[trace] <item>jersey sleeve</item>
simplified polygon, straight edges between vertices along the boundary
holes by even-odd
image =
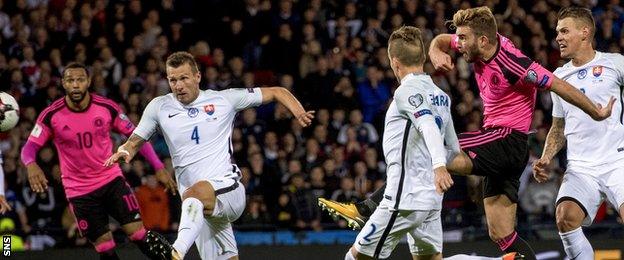
[[[459,37],[455,34],[451,34],[451,38],[450,45],[451,50],[456,51],[458,51],[459,50],[458,45]]]
[[[612,60],[615,64],[615,68],[617,72],[618,76],[617,81],[620,86],[624,86],[624,55],[620,54],[615,54],[613,59]]]
[[[132,133],[135,128],[134,124],[132,123],[122,109],[116,103],[114,106],[115,110],[117,110],[117,114],[112,120],[112,126],[114,130],[126,136],[128,136]]]
[[[551,86],[555,76],[549,71],[542,66],[525,55],[510,42],[505,41],[498,54],[497,61],[503,73],[511,85],[515,85],[528,86],[543,90],[548,90]]]
[[[53,133],[51,126],[49,122],[52,116],[49,111],[45,111],[40,113],[30,134],[28,140],[40,146],[42,146],[52,137]]]
[[[231,103],[236,111],[239,111],[247,108],[254,107],[258,106],[262,104],[262,93],[260,88],[233,88],[220,91],[219,93]]]
[[[565,116],[562,105],[561,100],[561,99],[556,93],[552,92],[550,93],[553,107],[552,108],[552,115],[553,117],[564,118]]]
[[[145,140],[149,140],[153,134],[154,134],[158,127],[158,113],[160,109],[161,104],[164,97],[161,96],[153,99],[146,107],[138,125],[134,130],[133,133],[137,135]]]
[[[399,87],[395,93],[394,99],[395,99],[399,112],[405,116],[407,116],[414,126],[421,134],[432,158],[432,164],[434,169],[438,167],[446,165],[446,149],[444,146],[442,135],[435,121],[430,104],[423,91],[413,90]]]

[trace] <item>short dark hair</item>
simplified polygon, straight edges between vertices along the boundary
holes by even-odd
[[[63,71],[63,72],[62,76],[65,77],[65,72],[70,69],[83,69],[88,77],[89,77],[89,72],[87,68],[84,64],[76,62],[70,62],[70,63],[66,65]]]
[[[388,41],[388,53],[391,58],[397,58],[403,65],[410,66],[422,65],[426,60],[426,54],[424,48],[425,48],[420,29],[412,26],[403,26],[392,33]]]
[[[173,68],[177,68],[183,65],[184,64],[189,64],[191,67],[193,73],[195,73],[199,72],[199,70],[197,64],[193,55],[187,52],[183,51],[173,53],[167,58],[166,62],[166,66],[168,66]]]
[[[558,21],[567,18],[572,18],[576,21],[579,21],[589,27],[590,31],[590,35],[593,40],[596,29],[595,21],[590,10],[586,8],[578,7],[567,7],[560,10],[558,14]]]

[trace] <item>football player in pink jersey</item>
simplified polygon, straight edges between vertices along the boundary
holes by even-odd
[[[596,105],[580,91],[557,77],[517,49],[510,40],[497,33],[496,19],[488,7],[480,7],[457,11],[454,15],[452,23],[456,30],[456,34],[442,34],[435,37],[431,43],[429,53],[432,63],[437,70],[448,71],[454,68],[453,62],[448,53],[452,50],[459,51],[468,62],[473,64],[477,82],[484,105],[484,124],[480,131],[459,134],[460,145],[463,151],[446,166],[455,174],[484,176],[484,205],[490,238],[505,252],[519,252],[528,259],[535,259],[535,255],[528,243],[519,237],[515,229],[515,221],[518,198],[519,179],[528,161],[528,152],[527,137],[534,110],[537,90],[552,90],[565,100],[581,109],[595,120],[602,120],[610,116],[615,99],[611,98],[606,107]],[[381,200],[384,187],[366,200],[356,204],[346,204],[320,199],[319,203],[333,214],[345,218],[356,227],[366,219]]]
[[[153,259],[164,259],[166,253],[170,253],[171,245],[159,234],[145,229],[141,220],[138,202],[132,190],[126,181],[119,166],[104,167],[103,163],[112,153],[114,143],[110,136],[111,129],[126,136],[132,133],[134,126],[116,103],[111,100],[98,95],[89,93],[90,80],[87,69],[83,64],[69,63],[63,72],[62,85],[66,92],[64,97],[55,101],[40,113],[29,138],[21,151],[21,159],[27,169],[30,186],[34,192],[41,193],[47,190],[48,182],[42,170],[36,163],[36,154],[51,138],[59,155],[62,181],[70,208],[75,216],[80,234],[87,237],[100,255],[100,259],[118,259],[112,234],[108,227],[110,215],[120,223],[123,230],[145,255]],[[175,184],[170,175],[150,145],[146,145],[140,152],[154,169],[159,180],[175,194]]]

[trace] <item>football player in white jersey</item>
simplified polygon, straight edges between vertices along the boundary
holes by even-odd
[[[406,235],[411,253],[414,259],[442,259],[442,228],[440,216],[443,193],[454,184],[446,167],[446,162],[461,152],[451,117],[449,96],[435,85],[430,76],[423,72],[423,65],[426,59],[422,37],[419,29],[411,26],[404,26],[391,34],[388,44],[388,54],[394,74],[400,82],[386,114],[383,138],[383,149],[387,166],[386,188],[381,202],[364,225],[353,246],[345,255],[345,260],[388,258],[400,240]],[[501,259],[458,255],[448,259]],[[503,259],[514,259],[516,253],[512,254]]]
[[[239,182],[241,175],[239,168],[231,162],[232,151],[230,140],[233,128],[233,121],[238,111],[274,101],[282,103],[294,114],[302,126],[310,126],[314,111],[306,111],[295,97],[287,90],[280,87],[237,89],[229,89],[221,91],[199,90],[201,75],[192,54],[184,52],[177,52],[170,55],[166,62],[166,73],[172,93],[154,98],[146,107],[139,124],[131,136],[106,163],[111,164],[123,159],[127,162],[131,160],[143,143],[147,141],[156,130],[160,129],[169,148],[182,201],[182,209],[177,238],[171,251],[172,259],[182,259],[195,241],[202,259],[239,259],[231,223],[241,215],[245,207],[245,193],[243,185]]]
[[[570,7],[560,10],[558,18],[556,40],[560,48],[561,57],[571,60],[553,73],[578,88],[594,102],[599,103],[608,102],[611,97],[617,97],[611,116],[603,121],[594,121],[579,109],[552,93],[553,107],[552,113],[553,121],[547,137],[545,147],[540,159],[534,162],[533,173],[536,180],[542,182],[548,179],[550,173],[547,168],[553,158],[567,141],[567,169],[556,202],[556,222],[567,256],[571,259],[585,260],[594,258],[593,248],[583,233],[581,226],[587,226],[591,224],[602,201],[602,194],[619,212],[620,216],[624,217],[624,122],[622,92],[624,88],[624,56],[616,53],[606,53],[595,51],[592,45],[596,28],[590,9]]]

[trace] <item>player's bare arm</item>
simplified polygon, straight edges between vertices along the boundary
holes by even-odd
[[[117,152],[112,155],[104,164],[106,166],[110,166],[118,161],[123,158],[126,163],[127,163],[134,157],[141,147],[146,141],[146,140],[135,134],[132,134],[125,143],[118,148]]]
[[[26,166],[27,171],[28,175],[28,180],[31,188],[34,192],[38,193],[42,193],[46,191],[48,182],[42,170],[38,165],[38,164],[34,162],[27,165]]]
[[[271,102],[276,101],[282,104],[288,108],[291,113],[295,116],[301,125],[305,127],[310,125],[314,116],[315,111],[306,111],[301,104],[291,92],[286,89],[282,87],[269,87],[265,88],[262,88],[262,102],[263,104]]]
[[[545,146],[541,158],[535,161],[533,165],[533,176],[538,182],[542,182],[547,180],[549,176],[547,169],[547,167],[550,163],[553,157],[562,149],[566,142],[564,133],[565,123],[565,119],[558,117],[553,117],[553,121],[545,142]]]
[[[433,39],[430,46],[429,51],[429,56],[433,65],[436,70],[449,71],[454,68],[454,64],[448,52],[450,51],[450,45],[452,38],[450,34],[440,34]]]
[[[593,119],[599,121],[603,120],[607,118],[611,115],[612,108],[615,101],[615,97],[611,97],[607,105],[603,108],[601,104],[596,105],[579,90],[575,88],[567,82],[555,77],[552,84],[551,91],[555,92],[558,95],[566,101],[578,107],[586,113]]]

